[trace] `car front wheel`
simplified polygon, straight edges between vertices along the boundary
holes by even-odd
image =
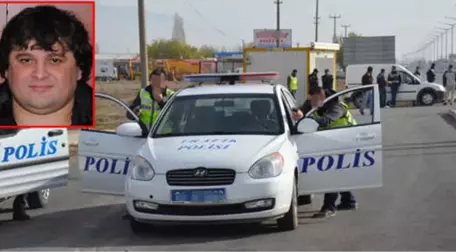
[[[288,212],[281,218],[277,220],[277,222],[279,230],[284,231],[290,231],[296,229],[298,226],[298,207],[297,184],[296,177],[293,182],[293,189],[291,199],[290,207]]]
[[[27,202],[29,206],[29,208],[34,209],[44,208],[48,203],[50,195],[50,189],[43,189],[43,190],[31,193],[27,196]]]

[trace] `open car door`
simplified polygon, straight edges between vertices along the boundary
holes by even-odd
[[[332,102],[341,102],[347,106],[348,110],[356,121],[356,125],[350,125],[342,127],[325,129],[316,131],[317,125],[313,131],[292,136],[297,144],[299,157],[298,166],[300,174],[299,181],[299,194],[304,195],[313,193],[336,192],[359,189],[382,187],[382,131],[380,113],[378,85],[369,85],[340,91],[325,100],[325,106]],[[309,121],[315,110],[311,110],[306,116],[305,120]],[[298,131],[300,127],[301,120],[298,124]],[[309,122],[317,124],[314,120]]]
[[[29,128],[23,129],[1,128],[0,133],[0,199],[25,193],[29,193],[52,188],[56,188],[66,186],[68,181],[68,175],[70,163],[69,156],[68,131],[64,128]]]
[[[143,137],[121,136],[111,130],[82,129],[79,137],[78,158],[81,175],[81,191],[91,193],[117,195],[124,195],[125,181],[132,158],[147,141],[146,131]],[[115,114],[126,118],[127,111],[134,115],[135,122],[128,122],[120,125],[116,130],[124,126],[133,126],[130,124],[139,123],[138,117],[129,109],[127,105],[118,99],[109,95],[100,93],[96,93],[96,97],[98,98],[97,107],[111,107],[109,108],[122,107]],[[113,115],[99,115],[115,120],[114,112]]]

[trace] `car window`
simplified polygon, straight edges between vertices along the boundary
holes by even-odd
[[[401,77],[403,83],[410,84],[415,84],[415,81],[414,80],[408,73],[400,71],[399,73]]]
[[[176,97],[159,120],[152,136],[155,137],[178,136],[207,135],[240,134],[258,134],[275,135],[284,133],[282,120],[277,99],[273,94],[218,94],[216,95],[201,95]]]
[[[290,130],[292,130],[294,125],[294,123],[292,117],[292,108],[285,97],[285,95],[286,94],[282,93],[282,102],[285,109],[286,116],[287,122],[288,125]]]
[[[341,92],[341,94],[325,102],[323,107],[306,116],[308,117],[319,116],[325,116],[329,114],[329,112],[335,109],[341,109],[346,112],[343,117],[346,119],[351,117],[353,122],[352,124],[346,124],[334,123],[329,127],[322,127],[318,130],[330,130],[335,128],[352,127],[374,124],[374,114],[373,91],[373,87],[360,90],[356,90],[347,92]]]
[[[297,108],[300,106],[298,106],[296,101],[295,98],[291,95],[289,91],[284,89],[285,90],[282,90],[283,93],[288,103],[291,108]]]

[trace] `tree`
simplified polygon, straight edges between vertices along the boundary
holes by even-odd
[[[337,62],[340,67],[344,69],[345,69],[345,65],[342,63],[344,62],[343,55],[343,47],[344,37],[340,36],[342,37],[339,37],[339,41],[340,49],[337,53]],[[349,32],[347,35],[348,38],[356,37],[360,37],[361,35],[354,32]]]
[[[204,45],[199,48],[193,46],[180,41],[172,40],[168,40],[160,39],[152,42],[148,47],[148,56],[154,59],[191,59],[213,57],[214,52],[218,50],[213,47],[208,45]]]

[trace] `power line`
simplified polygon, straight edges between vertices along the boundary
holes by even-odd
[[[340,26],[344,28],[344,36],[345,38],[348,37],[348,28],[349,28],[352,26],[349,24],[345,25],[342,25]]]
[[[192,9],[206,24],[219,33],[223,36],[227,37],[226,33],[224,31],[213,25],[212,24],[209,20],[205,18],[203,14],[194,6],[193,5],[189,0],[186,0],[186,2]]]
[[[320,20],[319,13],[319,0],[316,0],[316,4],[315,15],[314,20],[315,18],[315,42],[318,42],[318,37],[319,21]]]
[[[280,34],[281,36],[280,27],[280,6],[283,2],[279,0],[278,0],[274,2],[276,5],[276,39],[276,47],[279,48],[280,48]]]

